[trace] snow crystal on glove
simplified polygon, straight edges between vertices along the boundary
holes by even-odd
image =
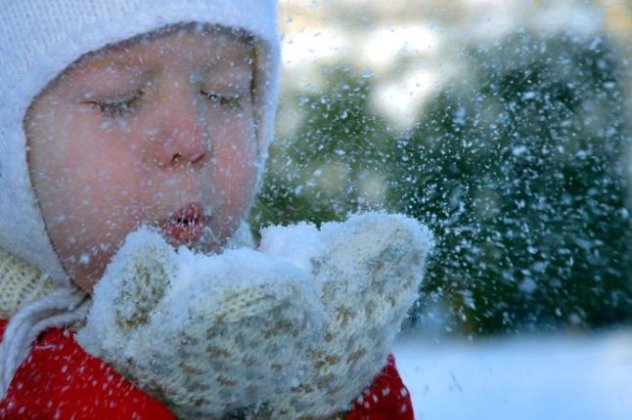
[[[305,367],[307,343],[320,339],[317,335],[323,329],[319,323],[323,316],[314,313],[316,305],[302,271],[280,259],[266,256],[251,249],[230,250],[216,257],[197,254],[183,247],[176,252],[158,234],[146,228],[130,235],[94,290],[93,305],[84,328],[77,333],[77,341],[90,353],[112,364],[119,372],[135,381],[140,387],[164,401],[177,416],[188,418],[199,416],[216,417],[248,407],[253,410],[297,382]]]
[[[380,213],[367,213],[350,217],[345,223],[323,223],[320,232],[313,226],[302,224],[285,228],[275,227],[262,232],[262,251],[287,259],[312,272],[312,281],[317,287],[320,301],[327,315],[323,340],[311,343],[308,350],[308,368],[299,385],[269,402],[274,416],[279,418],[322,417],[350,409],[349,402],[366,388],[384,365],[402,321],[416,297],[423,275],[426,257],[433,245],[433,236],[427,228],[415,220],[405,216]]]
[[[350,217],[345,223],[324,223],[320,230],[308,223],[264,229],[260,251],[245,248],[229,250],[220,255],[209,256],[196,253],[184,247],[174,250],[156,233],[145,228],[130,235],[94,290],[93,305],[85,327],[77,334],[78,341],[87,351],[113,365],[117,370],[166,403],[177,416],[185,418],[222,416],[245,413],[276,418],[325,417],[349,409],[351,401],[364,390],[384,365],[402,321],[415,298],[422,278],[427,254],[432,247],[432,236],[426,227],[406,216],[380,213],[367,213]]]

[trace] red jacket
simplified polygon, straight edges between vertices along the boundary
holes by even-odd
[[[175,419],[162,403],[141,391],[102,361],[88,354],[74,341],[72,332],[60,329],[51,329],[44,332],[34,344],[29,355],[14,377],[6,397],[0,404],[0,419],[88,419],[101,418],[124,419]],[[387,365],[368,390],[354,402],[353,410],[346,417],[350,420],[377,420],[396,419],[405,420],[414,419],[410,397],[397,371],[393,357],[389,356]],[[0,319],[0,334],[4,333],[6,321]]]

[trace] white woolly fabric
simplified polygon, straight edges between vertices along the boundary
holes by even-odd
[[[23,305],[47,294],[58,288],[53,281],[42,275],[40,271],[29,264],[0,249],[0,318],[7,319],[14,315],[19,309]]]
[[[195,253],[183,247],[175,250],[158,234],[145,229],[130,234],[95,288],[92,305],[84,327],[78,331],[76,339],[85,350],[108,363],[143,389],[163,401],[178,418],[269,418],[280,419],[325,418],[350,409],[350,402],[366,388],[383,366],[403,319],[416,297],[423,275],[426,258],[433,244],[432,233],[416,220],[400,215],[369,213],[351,216],[345,223],[324,223],[320,230],[309,223],[263,230],[260,251],[242,248],[210,256]]]
[[[256,93],[257,127],[260,146],[260,166],[264,165],[267,153],[267,147],[272,138],[278,88],[279,44],[276,22],[276,0],[266,0],[24,0],[16,1],[2,0],[0,4],[0,103],[0,247],[9,250],[18,257],[32,264],[63,286],[68,286],[70,282],[49,240],[29,176],[23,119],[32,100],[65,68],[83,55],[134,36],[174,24],[196,22],[245,30],[257,39],[261,59],[258,61],[257,80],[265,81]]]
[[[16,371],[28,355],[32,341],[45,329],[55,327],[66,327],[74,323],[83,321],[91,303],[88,295],[77,287],[73,286],[59,288],[52,279],[42,273],[32,265],[0,249],[0,317],[9,318],[0,347],[0,400],[4,399]],[[243,222],[228,243],[226,248],[253,248],[253,241],[249,226]]]

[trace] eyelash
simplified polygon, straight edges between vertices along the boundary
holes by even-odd
[[[99,112],[108,118],[120,118],[133,113],[139,108],[142,99],[145,94],[143,90],[138,90],[131,96],[121,100],[116,101],[110,100],[94,100],[86,101],[86,103],[99,110]],[[229,96],[222,95],[200,89],[199,92],[203,97],[213,104],[232,109],[241,109],[241,95]]]
[[[96,108],[105,116],[109,118],[118,118],[123,117],[136,111],[140,105],[141,100],[144,95],[144,91],[138,90],[131,96],[121,100],[116,101],[108,100],[96,100],[86,101],[86,103]]]
[[[219,105],[223,107],[228,107],[231,109],[241,109],[241,95],[229,96],[219,94],[212,92],[208,92],[203,89],[200,89],[200,94],[214,105]]]

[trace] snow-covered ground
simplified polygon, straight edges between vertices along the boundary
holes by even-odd
[[[446,340],[434,340],[424,337],[409,335],[399,339],[395,352],[400,372],[412,395],[417,419],[431,420],[440,419],[459,419],[566,420],[632,420],[632,329],[613,332],[591,335],[542,336],[521,338],[466,341]]]

